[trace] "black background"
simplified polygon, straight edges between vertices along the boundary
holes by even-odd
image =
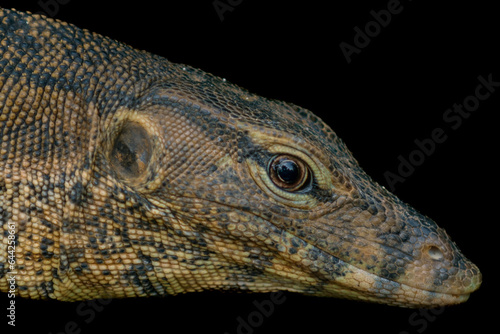
[[[480,75],[500,82],[498,12],[489,2],[417,1],[401,1],[402,10],[348,63],[339,48],[341,42],[353,44],[355,26],[362,28],[373,19],[369,11],[385,9],[389,1],[341,1],[329,2],[232,0],[234,10],[225,12],[222,22],[213,5],[213,1],[121,1],[59,0],[68,3],[51,9],[55,17],[163,56],[174,62],[189,64],[219,76],[266,97],[289,101],[310,109],[326,121],[347,144],[364,169],[379,183],[388,186],[384,175],[386,171],[397,172],[399,154],[406,157],[416,149],[414,140],[429,138],[433,128],[444,128],[448,138],[402,183],[397,183],[394,193],[446,229],[467,257],[477,264],[483,273],[483,286],[464,304],[440,310],[438,316],[413,310],[327,298],[315,298],[286,293],[284,303],[276,306],[274,312],[257,327],[252,329],[253,333],[345,333],[381,332],[386,333],[464,333],[497,330],[498,288],[498,167],[496,152],[500,88],[454,131],[442,120],[445,111],[474,93]],[[17,299],[16,328],[6,326],[8,298],[2,293],[0,300],[0,323],[8,332],[65,333],[151,332],[156,333],[237,333],[238,317],[246,318],[256,309],[252,301],[268,299],[270,295],[206,292],[164,298],[115,300],[106,305],[33,301]],[[35,12],[42,10],[38,1],[0,1],[0,6]]]

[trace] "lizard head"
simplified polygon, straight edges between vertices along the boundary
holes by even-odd
[[[123,215],[114,215],[119,222],[107,227],[115,242],[129,242],[131,247],[127,278],[131,291],[145,293],[144,281],[155,288],[147,293],[175,293],[208,289],[235,289],[253,291],[287,290],[311,295],[348,298],[411,307],[444,305],[463,302],[480,285],[481,275],[477,267],[464,257],[445,232],[430,219],[420,214],[373,181],[364,173],[343,143],[327,125],[308,111],[296,106],[255,96],[222,80],[184,66],[176,76],[184,79],[159,84],[142,95],[135,106],[119,109],[106,124],[98,164],[109,181],[105,193],[112,192],[108,185],[119,185],[133,201],[122,207]],[[138,278],[138,269],[133,264],[151,269]]]
[[[104,297],[128,297],[174,294],[212,289],[233,289],[258,292],[285,290],[316,296],[339,297],[411,307],[436,306],[463,302],[482,283],[479,269],[465,258],[443,230],[370,179],[361,169],[344,144],[324,122],[300,107],[259,97],[220,79],[189,67],[177,65],[60,22],[11,11],[0,10],[0,40],[9,47],[0,50],[12,65],[0,67],[0,110],[0,225],[4,229],[0,237],[0,292],[15,288],[20,297],[49,298],[72,301]],[[11,271],[17,271],[14,284],[9,281]]]

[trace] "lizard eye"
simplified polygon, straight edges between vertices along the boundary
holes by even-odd
[[[271,180],[275,185],[283,190],[290,192],[294,192],[302,190],[311,184],[311,172],[305,162],[298,158],[290,155],[279,155],[271,160],[269,166],[269,175]]]
[[[111,153],[111,164],[116,173],[121,177],[125,179],[134,179],[139,177],[144,174],[147,169],[152,153],[151,137],[143,127],[136,123],[131,122],[125,125],[121,130],[114,142]]]

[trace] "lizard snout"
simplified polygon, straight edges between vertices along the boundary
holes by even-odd
[[[355,241],[349,256],[345,257],[347,262],[366,271],[366,276],[375,275],[372,286],[366,290],[376,295],[381,302],[388,303],[402,304],[408,307],[431,307],[461,303],[466,301],[471,293],[481,286],[482,277],[478,267],[464,256],[445,231],[428,218],[418,213],[414,209],[397,200],[389,206],[392,210],[383,210],[384,214],[378,216],[378,224],[376,218],[372,216],[373,227],[369,229],[365,227],[357,229],[360,241]],[[355,250],[360,254],[370,254],[359,257]],[[355,226],[350,229],[356,230]]]

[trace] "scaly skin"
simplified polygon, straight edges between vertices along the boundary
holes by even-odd
[[[429,307],[463,302],[482,283],[479,269],[465,258],[443,230],[370,179],[360,168],[343,143],[327,125],[307,110],[293,105],[256,96],[221,79],[188,66],[179,65],[59,21],[4,9],[0,11],[0,227],[0,291],[9,292],[9,245],[15,245],[16,293],[21,297],[67,301],[174,294],[211,289],[234,289],[259,292],[283,290],[318,296],[340,297],[407,307]]]

